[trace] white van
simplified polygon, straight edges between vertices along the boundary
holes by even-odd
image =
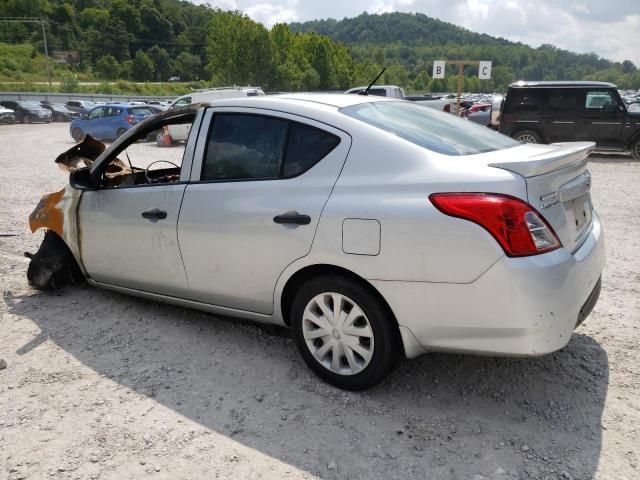
[[[195,103],[207,102],[220,99],[257,96],[264,96],[265,94],[261,88],[248,86],[244,87],[237,87],[222,87],[196,91],[192,93],[178,97],[170,104],[169,109],[183,107]],[[170,145],[187,140],[190,128],[190,124],[178,124],[164,127],[164,131],[158,134],[156,138],[159,145]]]

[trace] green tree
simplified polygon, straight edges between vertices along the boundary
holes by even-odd
[[[100,79],[114,80],[118,78],[120,70],[117,60],[113,56],[109,55],[105,55],[100,58],[96,63],[94,70]]]
[[[264,27],[238,12],[223,12],[217,9],[209,25],[208,44],[206,49],[208,62],[206,67],[211,76],[213,82],[219,84],[255,84],[261,81],[267,85],[273,76],[273,66],[270,61],[271,55],[268,34]]]
[[[131,69],[131,74],[133,79],[137,81],[149,81],[154,79],[155,66],[151,58],[142,51],[138,50],[135,55]]]
[[[200,76],[201,64],[200,58],[187,52],[181,52],[176,59],[175,64],[175,71],[183,81],[190,81],[199,79]]]
[[[173,74],[174,70],[173,60],[171,58],[168,52],[164,48],[160,48],[158,45],[155,45],[146,52],[149,58],[151,59],[155,66],[155,79],[158,81],[166,81]]]

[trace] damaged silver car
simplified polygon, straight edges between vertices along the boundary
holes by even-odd
[[[598,300],[605,257],[603,229],[591,199],[587,157],[594,147],[593,142],[524,145],[494,131],[411,102],[367,95],[294,94],[227,99],[170,111],[146,119],[118,138],[108,149],[90,137],[55,159],[59,166],[70,172],[70,186],[43,198],[30,219],[32,230],[46,229],[45,240],[28,267],[29,282],[37,288],[50,289],[85,279],[94,286],[209,312],[291,327],[298,349],[309,367],[327,382],[344,389],[367,389],[385,378],[403,357],[413,358],[428,351],[527,356],[543,355],[563,348]],[[173,125],[187,125],[187,144],[164,148],[142,143],[148,134]]]

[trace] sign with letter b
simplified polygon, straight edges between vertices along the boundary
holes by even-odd
[[[479,64],[479,79],[491,79],[491,74],[492,62],[490,61],[480,61]]]
[[[445,61],[434,61],[433,66],[433,73],[432,78],[436,79],[437,78],[445,78]]]

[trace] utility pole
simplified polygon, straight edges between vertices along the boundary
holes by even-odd
[[[48,79],[49,89],[52,85],[52,74],[51,67],[49,59],[47,42],[45,26],[45,22],[43,19],[31,18],[9,17],[1,17],[0,22],[17,23],[40,23],[42,28],[42,32],[44,45],[45,63],[46,62]]]
[[[45,24],[44,20],[41,20],[42,31],[44,44],[45,59],[47,67],[49,88],[51,89],[52,85],[52,75],[50,62],[48,52],[47,40],[46,35]]]

